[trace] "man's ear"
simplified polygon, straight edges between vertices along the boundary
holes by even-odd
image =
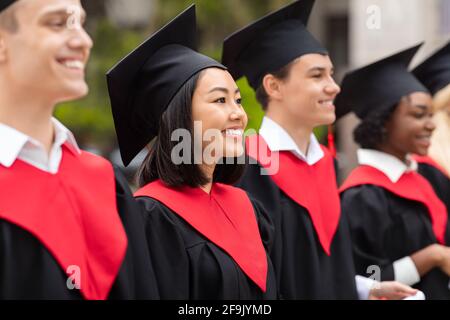
[[[278,100],[282,98],[281,87],[281,80],[275,77],[274,75],[270,74],[266,74],[262,80],[262,84],[269,98],[269,99],[273,99]]]

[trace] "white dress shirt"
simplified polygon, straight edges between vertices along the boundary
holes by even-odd
[[[418,165],[415,160],[408,156],[407,159],[408,164],[404,163],[394,156],[380,151],[369,149],[359,149],[357,152],[358,161],[360,165],[367,165],[375,168],[381,171],[395,184],[400,179],[403,174],[412,171],[417,171]],[[408,255],[394,262],[393,265],[395,280],[410,286],[420,282],[420,275],[412,259]]]
[[[21,160],[43,171],[53,174],[57,174],[62,157],[62,145],[67,142],[71,145],[76,152],[81,152],[72,133],[56,119],[52,118],[52,123],[54,127],[54,141],[49,154],[46,149],[41,143],[21,132],[7,125],[0,123],[0,165],[8,168],[12,166],[17,159]]]

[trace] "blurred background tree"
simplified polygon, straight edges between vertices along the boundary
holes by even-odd
[[[56,111],[56,117],[63,121],[76,135],[82,147],[108,156],[112,150],[117,147],[105,78],[105,73],[116,63],[152,33],[169,21],[176,15],[192,3],[196,3],[199,35],[199,51],[220,61],[221,57],[222,41],[226,36],[261,16],[292,1],[288,0],[222,0],[218,1],[208,0],[94,0],[83,0],[83,5],[88,15],[86,28],[94,41],[94,45],[87,71],[87,79],[90,89],[89,96],[79,101],[61,104]],[[261,109],[254,96],[254,92],[248,85],[246,79],[242,79],[237,82],[241,90],[244,107],[249,117],[249,123],[248,128],[258,129],[263,115]],[[140,8],[148,9],[148,19],[145,11],[140,13],[143,18],[125,23],[121,20],[114,19],[112,6],[117,6],[116,11],[119,18],[129,6],[137,6],[138,13]],[[321,130],[318,135],[323,135]]]

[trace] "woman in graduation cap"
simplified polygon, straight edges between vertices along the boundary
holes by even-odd
[[[195,7],[191,6],[125,58],[108,73],[108,81],[115,123],[122,157],[126,165],[135,157],[137,153],[152,141],[147,158],[143,162],[139,174],[139,183],[141,187],[135,194],[143,209],[146,226],[149,251],[152,257],[161,299],[273,299],[277,297],[274,273],[266,252],[271,246],[273,226],[256,203],[250,200],[245,192],[230,185],[238,179],[242,170],[242,165],[237,164],[236,158],[243,153],[243,131],[247,123],[247,117],[241,105],[240,93],[233,79],[224,66],[214,60],[195,51],[196,26]],[[230,165],[222,161],[225,155],[234,162]],[[207,157],[210,149],[212,158]]]
[[[332,124],[335,119],[333,101],[340,89],[333,79],[333,66],[326,50],[305,28],[314,1],[304,0],[295,2],[258,20],[228,37],[224,42],[223,61],[235,79],[246,76],[266,114],[264,118],[258,135],[251,136],[247,142],[247,151],[250,163],[238,185],[249,192],[262,203],[275,223],[275,242],[271,257],[276,271],[280,297],[286,299],[362,299],[382,297],[400,298],[415,292],[397,283],[385,283],[377,290],[372,288],[373,282],[366,278],[355,277],[349,233],[346,222],[341,215],[333,156],[327,149],[319,144],[313,133],[315,127]]]
[[[435,126],[432,119],[432,100],[428,91],[408,70],[408,65],[420,46],[418,45],[395,54],[347,74],[342,82],[342,91],[335,101],[339,117],[352,110],[362,121],[354,132],[355,141],[362,147],[358,151],[359,166],[353,171],[341,187],[342,211],[347,215],[351,231],[356,270],[360,274],[365,274],[369,270],[380,275],[382,280],[396,280],[415,287],[423,291],[428,299],[449,299],[450,251],[445,239],[448,218],[445,205],[436,193],[433,186],[423,173],[424,167],[422,163],[417,164],[411,154],[425,156],[430,145],[430,139]]]

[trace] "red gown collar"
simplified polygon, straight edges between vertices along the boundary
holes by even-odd
[[[247,138],[246,143],[246,148],[247,154],[265,168],[276,185],[290,198],[295,202],[307,210],[311,219],[319,240],[323,249],[327,255],[331,255],[331,245],[339,223],[341,210],[334,166],[334,158],[326,148],[322,146],[324,153],[324,157],[319,161],[313,165],[309,165],[305,162],[299,159],[291,152],[286,151],[278,152],[271,152],[261,135],[254,135]]]
[[[0,167],[0,185],[5,186],[5,190],[0,193],[0,218],[18,226],[36,237],[47,249],[66,274],[71,272],[71,266],[79,267],[81,284],[80,292],[85,299],[103,299],[107,297],[123,261],[127,245],[127,238],[116,207],[115,182],[113,168],[106,160],[86,152],[77,153],[66,143],[63,147],[63,155],[58,174],[50,174],[34,167],[20,160],[16,160],[10,168]]]
[[[431,219],[433,230],[437,240],[441,243],[445,243],[445,234],[447,223],[447,211],[445,206],[435,193],[433,188],[426,178],[414,171],[404,173],[396,183],[392,182],[383,172],[373,167],[365,165],[361,165],[354,170],[352,172],[340,188],[340,193],[350,188],[366,184],[374,185],[385,189],[399,197],[410,200],[420,202],[427,208]]]
[[[243,190],[227,185],[214,183],[210,195],[198,188],[183,187],[179,188],[171,188],[164,185],[161,180],[157,180],[145,186],[136,192],[134,196],[145,196],[153,198],[164,204],[187,222],[200,233],[231,256],[233,260],[237,263],[245,274],[265,292],[268,266],[266,253],[261,238],[256,217],[253,206],[247,195]]]

